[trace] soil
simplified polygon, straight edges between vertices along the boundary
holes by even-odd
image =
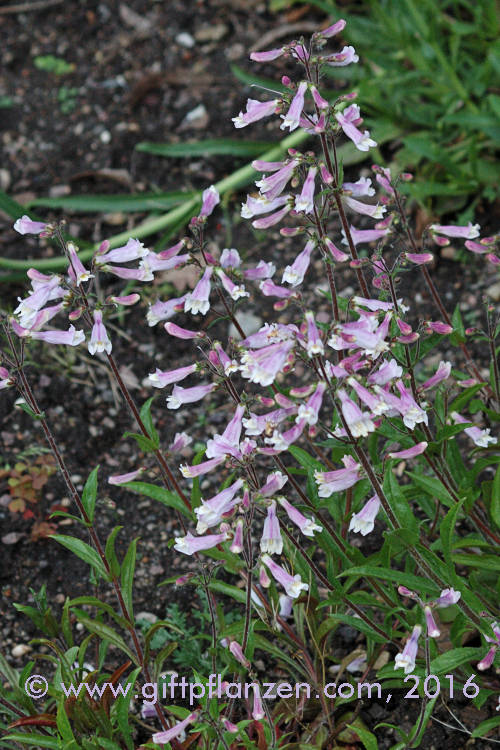
[[[162,158],[134,150],[140,141],[173,142],[225,136],[237,137],[231,121],[252,91],[236,81],[230,67],[233,63],[248,70],[248,50],[261,48],[263,35],[274,34],[273,46],[288,39],[279,32],[284,24],[322,25],[325,17],[316,8],[299,6],[287,14],[271,14],[265,2],[253,6],[242,0],[199,0],[195,2],[132,0],[125,2],[78,0],[69,11],[64,3],[26,12],[4,13],[9,4],[0,4],[0,41],[3,61],[0,95],[10,102],[0,110],[0,132],[3,150],[0,187],[22,204],[37,197],[203,188],[227,175],[234,167],[234,160],[218,157],[190,160]],[[106,476],[129,471],[147,461],[133,440],[121,438],[134,424],[112,384],[103,360],[37,347],[30,349],[27,371],[78,488],[95,465],[100,463],[99,530],[102,539],[118,524],[125,526],[116,543],[120,555],[131,538],[140,537],[135,596],[136,610],[162,618],[174,601],[186,612],[203,605],[188,600],[185,589],[157,585],[168,577],[190,571],[193,563],[166,546],[179,527],[174,515],[157,503],[106,485]],[[65,599],[90,593],[87,566],[45,536],[53,505],[70,508],[64,482],[53,475],[42,490],[27,519],[7,508],[11,499],[5,479],[0,479],[1,568],[1,648],[15,668],[23,668],[29,652],[17,657],[12,650],[38,635],[28,619],[20,616],[11,604],[32,601],[30,593],[46,583],[48,596],[58,614]],[[125,328],[116,320],[114,353],[129,387],[140,404],[152,395],[143,382],[148,373],[193,362],[191,343],[177,340],[173,351],[161,327],[145,327],[143,305],[125,316]],[[480,260],[460,264],[449,250],[434,269],[435,284],[444,290],[449,310],[459,301],[467,326],[477,324],[481,298],[492,282]],[[0,399],[1,467],[32,460],[44,450],[43,435],[29,415],[13,407],[17,394],[4,390]],[[276,233],[257,238],[235,213],[220,216],[213,242],[215,252],[227,245],[245,249],[246,258],[273,260],[280,269],[298,251]],[[178,462],[192,459],[199,443],[225,427],[229,412],[216,403],[207,411],[187,409],[165,412],[158,397],[155,418],[161,437],[169,444],[175,432],[186,430],[195,440]],[[101,240],[140,223],[144,214],[67,214],[70,234],[83,240]],[[389,709],[383,702],[369,701],[360,713],[368,729],[385,720],[409,729],[417,710],[401,701]],[[36,257],[41,253],[39,240],[18,237],[6,216],[0,226],[1,253],[10,257]],[[401,295],[412,300],[416,316],[428,317],[430,301],[416,273],[402,276]],[[427,731],[425,747],[465,748],[467,739],[434,722]],[[66,60],[74,68],[61,76],[36,67],[35,60],[50,55]],[[360,639],[347,628],[339,632],[339,659],[354,648]],[[9,309],[24,287],[3,284],[1,308]],[[465,725],[475,725],[489,714],[460,705],[460,716]],[[277,140],[276,126],[254,128],[250,138]],[[381,750],[396,741],[391,729],[377,730]],[[69,519],[56,521],[58,533],[75,534],[76,524]],[[152,294],[159,297],[173,290],[161,277]],[[271,312],[258,302],[251,310],[262,323]],[[348,269],[340,284],[354,293],[355,277]],[[123,286],[107,281],[106,293],[118,292]],[[38,209],[45,219],[60,217],[61,213]],[[111,594],[101,585],[98,595],[114,604]],[[476,740],[474,747],[486,750],[494,745]],[[203,480],[201,489],[209,493],[211,480]],[[444,709],[436,716],[446,722],[450,717]],[[486,355],[479,351],[481,366],[486,366]],[[435,362],[449,357],[442,351]]]

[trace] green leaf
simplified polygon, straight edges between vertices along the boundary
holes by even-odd
[[[212,580],[209,584],[209,588],[212,590],[230,597],[242,604],[246,604],[246,594],[244,590],[240,589],[235,586],[228,584],[218,580]]]
[[[138,539],[133,539],[129,546],[121,567],[121,585],[123,598],[129,615],[132,619],[133,607],[133,583],[136,558],[136,552]]]
[[[117,577],[120,573],[120,565],[116,556],[115,547],[115,541],[116,537],[119,532],[123,527],[121,526],[117,526],[113,528],[113,529],[107,539],[105,549],[105,556],[107,560],[111,570],[112,576]]]
[[[273,146],[270,142],[262,141],[249,141],[226,138],[210,139],[198,141],[175,143],[160,143],[140,142],[134,148],[139,151],[174,158],[183,158],[206,157],[216,155],[224,155],[236,157],[257,157]]]
[[[456,504],[448,491],[438,479],[413,472],[406,472],[414,480],[415,484],[432,497],[438,498],[442,503],[448,507],[452,507]]]
[[[64,59],[56,57],[52,55],[46,55],[44,56],[36,56],[33,60],[34,65],[37,69],[54,74],[58,76],[67,74],[71,72],[75,69],[75,64],[66,62]]]
[[[484,385],[484,383],[478,383],[465,389],[458,397],[453,400],[449,406],[449,413],[455,411],[460,412],[473,397]]]
[[[144,403],[140,410],[140,416],[143,423],[153,444],[155,445],[157,450],[159,446],[159,437],[158,433],[153,424],[151,412],[151,407],[154,397],[151,397]]]
[[[137,656],[126,644],[122,637],[111,627],[97,620],[91,619],[85,616],[79,615],[79,620],[88,631],[96,635],[104,642],[108,642],[119,649],[128,656],[131,661],[137,665]]]
[[[422,577],[402,571],[398,571],[383,567],[378,567],[371,565],[363,565],[344,570],[338,577],[352,576],[363,577],[372,576],[394,581],[395,583],[404,585],[413,590],[434,595],[438,592],[437,586],[431,581]]]
[[[386,473],[384,484],[384,492],[388,497],[390,501],[390,505],[402,529],[411,533],[415,541],[418,537],[418,525],[409,503],[405,496],[403,491],[399,484],[393,471],[390,468]]]
[[[495,716],[482,722],[473,730],[471,734],[471,738],[486,738],[486,735],[493,729],[500,726],[500,716]]]
[[[294,445],[290,445],[288,449],[291,454],[298,462],[302,466],[308,470],[312,470],[325,471],[325,468],[321,462],[316,459],[304,450]]]
[[[85,510],[91,522],[93,521],[94,517],[97,494],[97,477],[99,466],[97,466],[90,474],[86,482],[82,493],[81,500]]]
[[[484,650],[480,648],[470,647],[462,647],[449,650],[431,661],[431,674],[437,675],[450,672],[465,663],[470,661],[479,660]]]
[[[195,191],[154,192],[137,194],[94,195],[72,195],[58,198],[44,197],[37,198],[27,202],[26,207],[20,206],[19,209],[24,213],[19,213],[19,217],[26,212],[26,208],[41,206],[48,208],[83,213],[101,212],[105,213],[122,212],[141,212],[150,211],[157,212],[170,209],[196,196]]]
[[[460,500],[447,514],[441,523],[440,530],[440,535],[442,543],[443,555],[444,556],[450,578],[457,587],[461,586],[460,580],[456,573],[452,558],[453,540],[454,530],[456,525],[457,517],[462,508],[464,500]]]
[[[491,518],[498,528],[500,529],[500,465],[498,465],[496,473],[493,482],[490,509]]]
[[[354,724],[346,724],[347,728],[350,729],[356,733],[366,750],[378,750],[378,743],[376,737],[367,729],[359,725],[359,721]]]
[[[135,439],[139,447],[142,451],[146,453],[151,452],[155,452],[159,448],[158,444],[154,441],[150,439],[139,433],[124,432],[123,438],[130,437]]]
[[[328,622],[334,623],[335,622],[340,622],[349,625],[367,636],[374,641],[380,643],[386,643],[390,638],[389,634],[384,638],[366,622],[360,618],[343,614],[335,614],[328,617]]]
[[[109,581],[109,576],[103,563],[97,552],[87,544],[80,539],[64,535],[53,535],[49,538],[58,542],[75,554],[78,557],[90,565],[93,570],[100,576]]]
[[[457,553],[454,553],[452,556],[453,561],[457,564],[480,569],[499,571],[500,569],[500,557],[496,555]]]
[[[17,731],[13,731],[8,734],[3,736],[2,741],[8,741],[8,740],[32,747],[51,748],[54,750],[60,750],[61,746],[60,741],[57,737],[53,737],[40,734],[31,731],[28,733]]]
[[[162,487],[148,483],[134,481],[123,484],[122,486],[138,494],[147,496],[160,502],[164,505],[179,511],[191,519],[191,515],[181,498],[174,492]]]

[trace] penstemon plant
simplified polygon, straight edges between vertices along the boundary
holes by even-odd
[[[343,19],[324,30],[274,50],[250,54],[255,63],[289,57],[299,71],[297,80],[282,76],[286,92],[266,101],[248,100],[245,111],[233,118],[236,129],[276,115],[282,130],[303,128],[318,139],[316,151],[291,150],[282,162],[255,161],[252,166],[263,175],[240,211],[255,229],[266,230],[284,222],[279,234],[296,240],[298,255],[279,271],[269,258],[246,266],[236,248],[225,248],[217,259],[208,248],[206,228],[220,197],[213,186],[204,190],[201,210],[189,223],[190,235],[162,252],[151,252],[136,238],[113,250],[105,240],[86,269],[73,243],[64,240],[62,225],[18,219],[17,232],[56,237],[69,263],[66,276],[28,271],[32,289],[3,324],[8,345],[2,356],[0,388],[17,387],[21,406],[40,423],[89,540],[56,534],[53,538],[90,565],[92,581],[106,580],[115,592],[117,609],[90,595],[67,601],[59,623],[42,595],[36,595],[37,608],[21,607],[45,633],[55,652],[57,678],[80,680],[90,640],[99,641],[99,660],[84,680],[116,685],[131,666],[127,681],[157,685],[185,627],[168,618],[144,629],[134,621],[133,579],[137,539],[131,542],[121,563],[114,549],[117,528],[102,542],[97,523],[97,467],[79,493],[23,365],[29,340],[86,348],[105,359],[138,428],[132,436],[145,457],[138,470],[108,477],[108,483],[157,499],[176,513],[180,531],[169,547],[194,560],[194,568],[169,583],[199,590],[204,602],[204,652],[184,668],[197,689],[189,707],[150,695],[140,721],[157,722],[148,746],[240,748],[333,747],[349,738],[373,749],[389,726],[397,748],[419,747],[439,703],[472,702],[479,714],[474,727],[448,709],[445,727],[481,738],[497,727],[499,644],[500,451],[492,428],[500,421],[499,323],[492,305],[485,301],[483,330],[465,328],[458,307],[449,312],[429,270],[433,245],[444,246],[453,238],[497,269],[496,237],[480,237],[479,226],[430,225],[417,241],[405,209],[404,186],[412,175],[392,176],[389,168],[373,166],[374,177],[345,182],[336,146],[344,135],[362,152],[377,146],[363,123],[353,92],[333,97],[320,90],[324,67],[353,65],[359,60],[352,46],[333,53],[325,45],[346,26]],[[192,464],[176,464],[192,437],[179,432],[165,449],[154,423],[151,398],[138,407],[121,375],[105,320],[111,311],[140,303],[138,292],[102,298],[98,277],[107,273],[129,282],[151,283],[156,275],[190,264],[200,271],[192,292],[148,306],[148,326],[163,325],[168,337],[193,341],[196,358],[191,364],[148,374],[151,388],[172,388],[160,408],[171,410],[220,396],[229,403],[227,427],[208,439]],[[12,693],[1,702],[14,718],[4,738],[12,746],[134,748],[130,698],[68,701],[55,677],[42,715],[19,689],[34,667],[32,662],[20,677],[2,660]],[[419,698],[413,726],[404,730],[398,721],[368,728],[362,717],[369,675],[390,718],[403,697]],[[433,302],[425,320],[412,318],[411,305],[398,288],[402,275],[419,272]],[[248,299],[269,298],[277,318],[248,334],[239,311]],[[311,689],[269,700],[268,672]],[[356,630],[358,647],[339,663],[333,650],[344,625]],[[205,323],[207,314],[233,324],[235,335],[219,342]],[[444,343],[456,358],[428,369],[427,354]],[[103,672],[111,645],[128,659],[112,673]],[[327,286],[315,294],[310,266],[320,259]],[[477,343],[491,356],[489,378],[473,359]],[[90,635],[77,644],[71,626],[76,619]],[[155,460],[163,484],[143,481]],[[355,277],[357,293],[344,291],[346,272]],[[174,321],[180,311],[193,317],[189,329]],[[54,317],[67,316],[69,328],[51,328]],[[214,494],[201,497],[200,478],[205,477]],[[219,694],[209,694],[215,677],[221,677]],[[362,229],[351,223],[350,216],[362,216]],[[326,299],[330,313],[317,314]]]

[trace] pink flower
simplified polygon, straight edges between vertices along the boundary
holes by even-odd
[[[434,257],[432,253],[421,253],[417,254],[413,253],[404,253],[404,257],[413,263],[419,265],[427,264],[433,261]]]
[[[296,196],[295,201],[295,212],[313,213],[314,208],[315,177],[317,172],[317,167],[311,167],[309,170],[300,195]]]
[[[86,270],[77,254],[77,250],[73,243],[69,242],[67,245],[67,249],[70,257],[70,262],[68,270],[69,275],[72,280],[75,281],[77,286],[95,276]]]
[[[240,501],[240,498],[235,498],[236,494],[243,485],[243,481],[239,479],[227,488],[206,501],[202,501],[201,505],[194,510],[198,520],[197,528],[196,530],[198,534],[203,534],[207,529],[216,525],[221,522],[224,515],[232,510],[236,504]]]
[[[404,424],[412,431],[418,423],[423,423],[428,424],[428,418],[426,413],[415,401],[413,397],[405,387],[402,381],[398,380],[396,385],[401,395],[399,406],[397,407],[401,414],[402,415]]]
[[[236,528],[233,540],[230,547],[230,551],[236,554],[240,554],[244,548],[243,533],[243,520],[239,519],[236,525]]]
[[[176,550],[190,556],[200,551],[210,549],[227,540],[228,536],[227,531],[220,534],[213,534],[197,537],[194,536],[190,533],[183,537],[177,537],[174,546]]]
[[[356,53],[354,47],[350,46],[344,46],[341,52],[332,54],[325,58],[326,62],[333,67],[342,66],[346,66],[352,63],[355,63],[359,61],[359,57]]]
[[[307,82],[302,81],[299,85],[296,93],[291,103],[287,114],[283,116],[283,121],[280,126],[282,130],[289,128],[290,132],[296,129],[299,125],[300,118],[304,105],[304,99],[307,88]]]
[[[284,47],[280,48],[277,48],[266,51],[256,52],[252,52],[250,55],[250,60],[258,62],[266,62],[271,61],[278,58],[284,53],[285,49]]]
[[[154,272],[159,271],[167,271],[179,267],[188,261],[190,257],[189,254],[177,255],[167,258],[161,257],[163,253],[157,253],[150,252],[141,259],[139,269],[144,273],[144,280],[152,280]]]
[[[380,229],[375,229],[361,230],[357,229],[351,225],[350,228],[351,237],[355,246],[359,244],[375,242],[388,234],[390,230],[388,228]],[[347,239],[343,239],[343,244],[348,244]]]
[[[361,132],[354,123],[360,121],[359,112],[359,106],[355,104],[351,104],[343,113],[336,113],[336,118],[346,136],[352,140],[358,150],[367,151],[372,147],[376,147],[377,143],[371,139],[368,131]],[[347,62],[343,64],[349,64]]]
[[[283,368],[294,345],[294,340],[290,341],[285,341],[263,347],[256,351],[248,351],[244,353],[241,359],[241,373],[243,377],[263,386],[271,385],[274,381],[277,375]]]
[[[493,645],[489,650],[483,659],[477,664],[477,668],[482,671],[483,671],[490,667],[493,663],[496,651],[500,646],[500,624],[497,622],[493,622],[491,626],[494,636],[493,638],[485,635],[485,640],[490,643],[493,643]]]
[[[127,306],[131,306],[137,303],[140,299],[140,295],[136,293],[131,294],[123,296],[113,296],[115,295],[109,297],[109,301],[117,305]]]
[[[214,209],[220,202],[220,197],[216,187],[213,185],[203,191],[202,196],[202,206],[199,214],[199,218],[206,218],[211,215]]]
[[[350,399],[344,389],[338,389],[338,395],[341,401],[341,405],[342,413],[349,429],[353,437],[365,437],[371,432],[375,431],[375,426],[368,413],[362,412],[355,402]]]
[[[316,32],[315,36],[326,39],[331,37],[339,33],[344,29],[346,25],[346,20],[340,19],[339,21],[323,30]]]
[[[403,652],[396,655],[394,669],[403,668],[406,675],[407,674],[411,674],[415,668],[415,661],[418,649],[418,640],[422,630],[421,625],[415,625],[412,634],[408,640],[403,650]]]
[[[173,442],[168,446],[168,450],[173,453],[179,453],[192,442],[192,438],[187,434],[182,432],[175,434]]]
[[[287,595],[293,598],[297,598],[300,594],[302,590],[308,590],[309,588],[308,584],[301,581],[300,575],[292,576],[288,573],[280,566],[273,561],[267,554],[264,554],[261,559],[273,576],[285,589]]]
[[[233,118],[232,119],[236,128],[242,128],[248,125],[275,113],[281,103],[281,99],[275,99],[264,102],[257,101],[259,100],[248,99],[246,105],[246,113],[240,112],[238,116]]]
[[[224,248],[221,254],[220,259],[220,264],[224,269],[229,268],[233,269],[238,268],[241,264],[241,260],[240,256],[238,252],[235,248]]]
[[[260,721],[265,716],[265,712],[263,706],[260,694],[260,690],[257,684],[253,684],[254,697],[252,713],[252,718],[256,721]]]
[[[273,446],[273,448],[267,449],[260,449],[264,453],[268,452],[271,456],[277,453],[288,449],[291,444],[298,440],[304,429],[306,424],[306,419],[299,419],[293,427],[282,433],[277,430],[274,430],[273,435],[269,438],[265,437],[264,442]]]
[[[182,328],[174,323],[168,322],[164,325],[166,332],[177,338],[186,339],[203,338],[207,335],[202,331],[193,331],[186,329]]]
[[[188,716],[182,721],[163,732],[156,732],[151,738],[156,745],[163,745],[179,736],[184,730],[198,718],[198,713],[193,713]]]
[[[180,470],[184,478],[194,478],[207,473],[219,465],[224,461],[224,457],[222,456],[191,466],[187,465],[181,465]]]
[[[30,328],[39,310],[49,301],[63,297],[65,293],[63,288],[59,285],[61,280],[59,276],[49,276],[42,279],[37,278],[32,280],[33,291],[25,299],[21,300],[19,304],[14,311],[14,315],[19,315],[19,322],[22,327]]]
[[[331,254],[335,261],[339,262],[343,262],[349,259],[349,255],[348,255],[337,248],[334,244],[329,238],[325,237],[324,239],[324,243]]]
[[[376,384],[380,386],[384,386],[392,380],[402,376],[402,368],[397,363],[395,359],[391,359],[390,361],[384,361],[376,371],[368,376],[367,382],[371,385]]]
[[[235,301],[243,297],[248,297],[250,294],[246,291],[244,286],[235,284],[224,272],[222,268],[218,268],[216,271],[217,275],[218,275],[225,290],[231,297]]]
[[[259,180],[255,184],[259,189],[261,194],[265,196],[267,200],[272,201],[281,194],[289,181],[292,177],[295,170],[299,164],[299,159],[291,159],[279,170],[270,175]]]
[[[194,314],[200,313],[200,314],[204,315],[208,312],[210,305],[209,298],[211,289],[210,284],[210,279],[213,269],[211,266],[207,266],[201,278],[191,293],[187,293],[184,304],[184,311],[186,312],[190,311]]]
[[[287,214],[291,209],[291,204],[287,203],[283,208],[276,212],[271,214],[264,218],[256,220],[252,222],[252,226],[256,229],[266,229],[280,222]],[[244,275],[248,277],[247,271]]]
[[[125,484],[132,481],[145,471],[143,466],[134,471],[119,475],[113,475],[108,477],[108,483],[112,485],[120,485]]]
[[[361,477],[360,471],[361,465],[354,460],[351,456],[345,455],[342,459],[345,468],[327,472],[314,471],[314,476],[318,489],[318,495],[321,497],[329,497],[335,492],[341,491],[350,487],[357,483]]]
[[[359,513],[352,515],[349,526],[349,531],[353,531],[355,533],[360,533],[364,536],[373,531],[375,520],[380,508],[380,501],[377,495],[375,493],[366,503]]]
[[[315,425],[317,422],[319,417],[319,413],[326,388],[326,384],[324,381],[320,381],[311,397],[308,400],[306,404],[300,404],[296,421],[303,419],[310,425]]]
[[[285,268],[282,278],[282,283],[287,282],[293,287],[300,285],[303,282],[304,276],[309,266],[310,262],[311,254],[314,249],[314,242],[309,240],[303,250],[295,259],[292,265]]]
[[[277,297],[281,299],[286,299],[294,295],[293,291],[289,289],[276,284],[269,279],[265,279],[260,283],[259,287],[264,296],[270,296]]]
[[[59,344],[73,346],[77,346],[85,340],[85,335],[83,330],[75,330],[74,326],[72,324],[67,331],[60,331],[56,330],[39,332],[31,331],[29,336],[34,339],[43,341],[52,344]]]
[[[319,93],[317,89],[314,85],[310,85],[310,91],[312,95],[314,102],[320,111],[324,110],[328,110],[330,106],[329,102],[322,97]]]
[[[173,383],[179,382],[197,370],[197,363],[194,364],[184,367],[168,371],[162,371],[157,368],[155,372],[150,374],[148,378],[150,384],[157,388],[162,388]]]
[[[452,588],[448,588],[441,591],[440,597],[434,602],[434,606],[439,608],[443,607],[447,607],[457,603],[461,597],[461,592],[456,591]]]
[[[286,512],[290,520],[298,527],[302,534],[308,537],[313,537],[315,532],[321,532],[323,528],[315,523],[312,518],[307,518],[283,497],[279,497],[278,501]]]
[[[467,226],[449,225],[442,225],[434,224],[429,227],[433,233],[442,234],[448,237],[458,238],[473,239],[479,236],[480,226],[477,224],[473,225],[470,221]]]
[[[260,494],[265,497],[269,497],[273,495],[280,490],[281,490],[288,480],[287,476],[282,474],[279,470],[268,475],[266,482],[259,490]]]
[[[155,733],[152,737],[152,741],[156,744],[165,744],[176,738],[182,733],[183,733],[187,726],[195,721],[198,717],[197,713],[193,713],[185,717],[187,718],[175,725],[168,730]]]
[[[250,662],[245,656],[242,649],[241,645],[235,641],[231,641],[230,646],[229,644],[229,649],[231,653],[237,660],[241,664],[248,669],[250,666]]]
[[[433,616],[431,608],[428,606],[424,606],[424,613],[426,621],[427,629],[428,636],[432,638],[436,638],[440,636],[440,631],[437,625]]]
[[[0,367],[0,391],[14,384],[14,381],[10,377],[9,372],[5,367]]]
[[[118,266],[113,266],[106,264],[101,267],[101,270],[126,280],[135,280],[144,282],[153,280],[153,274],[147,271],[143,268],[130,268]]]
[[[241,458],[241,454],[239,446],[242,428],[242,419],[245,409],[244,405],[239,404],[236,409],[233,417],[228,424],[222,435],[217,434],[212,438],[207,441],[206,457],[211,458],[217,458],[215,457],[230,455],[236,458]]]
[[[366,204],[356,200],[348,196],[344,196],[343,200],[352,210],[360,214],[369,216],[376,219],[382,218],[387,209],[382,205],[378,205]]]
[[[280,195],[272,200],[268,199],[265,195],[260,195],[256,197],[248,195],[245,203],[242,204],[241,215],[244,218],[251,218],[255,216],[271,212],[287,203],[290,196],[288,195]]]
[[[268,507],[266,518],[264,522],[263,532],[260,543],[260,547],[261,551],[270,554],[281,554],[283,547],[283,541],[281,535],[279,522],[276,513],[276,503],[274,499]]]
[[[315,356],[324,354],[324,346],[318,329],[316,325],[313,312],[308,311],[305,313],[305,317],[307,324],[307,343],[306,348],[308,356],[311,358]]]
[[[362,197],[366,196],[370,197],[375,195],[375,190],[372,186],[372,180],[369,178],[361,177],[354,183],[349,182],[343,183],[342,187],[344,192],[355,196],[356,197]]]
[[[243,274],[246,279],[253,280],[261,279],[270,278],[275,274],[276,268],[274,264],[270,262],[266,262],[262,260],[253,268],[246,269]]]
[[[428,443],[424,441],[419,443],[408,449],[395,452],[390,452],[388,455],[389,458],[394,459],[403,459],[412,458],[422,454],[427,449]]]
[[[141,258],[147,255],[150,251],[137,239],[130,238],[124,246],[116,248],[106,253],[98,253],[94,259],[96,264],[101,265],[111,263],[124,263]]]
[[[93,355],[97,352],[102,352],[106,351],[109,355],[112,349],[112,344],[109,338],[105,327],[102,321],[102,312],[99,310],[94,310],[94,324],[92,329],[91,338],[88,344],[88,350],[91,355]]]
[[[370,410],[375,415],[380,415],[388,411],[388,405],[378,396],[376,396],[358,382],[352,375],[347,381],[350,386],[354,389],[359,398]]]
[[[27,215],[23,215],[21,218],[17,219],[13,227],[15,231],[23,235],[26,234],[39,234],[45,230],[48,225],[44,223],[31,220]]]
[[[487,447],[489,443],[497,443],[496,439],[490,435],[490,430],[489,428],[481,430],[481,429],[475,426],[472,426],[464,429],[464,431],[473,441],[478,447]],[[464,424],[470,421],[461,416],[458,412],[455,411],[451,413],[451,417],[456,424]]]
[[[421,391],[429,389],[434,387],[441,382],[446,379],[450,376],[452,366],[450,362],[441,361],[435,374],[421,385],[418,390]]]
[[[427,321],[426,324],[426,328],[430,329],[430,331],[444,335],[452,333],[453,327],[449,325],[439,321]]]
[[[174,386],[172,393],[167,399],[167,408],[172,409],[177,409],[184,404],[197,402],[202,399],[216,388],[216,383],[211,383],[206,385],[200,385],[189,388],[183,388],[177,385]]]

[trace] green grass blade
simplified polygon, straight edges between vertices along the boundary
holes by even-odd
[[[203,141],[175,143],[171,144],[143,142],[136,145],[136,150],[170,158],[179,158],[204,157],[216,155],[224,155],[236,157],[257,157],[273,145],[269,142],[263,141],[246,141],[227,138],[209,139]]]

